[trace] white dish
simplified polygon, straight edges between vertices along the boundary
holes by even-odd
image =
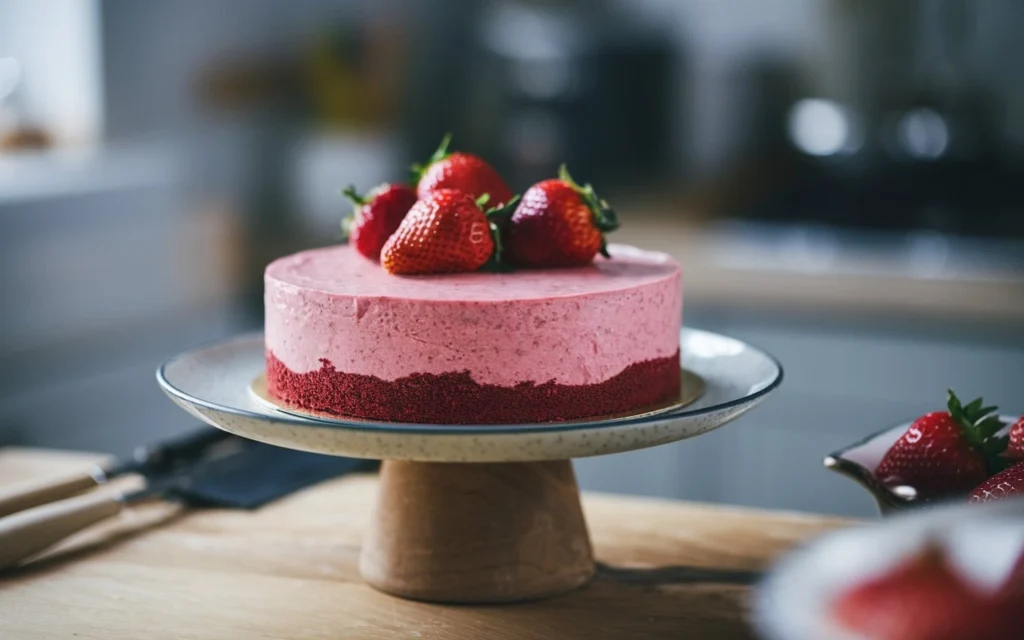
[[[782,558],[771,570],[756,590],[753,602],[753,619],[760,637],[770,640],[855,640],[854,636],[834,627],[829,621],[828,612],[833,601],[847,588],[883,573],[910,555],[921,550],[927,542],[938,541],[947,549],[962,575],[982,586],[1001,584],[1024,551],[1024,498],[980,504],[955,504],[898,514],[870,525],[847,528],[823,536]]]
[[[824,460],[824,467],[850,478],[862,486],[874,497],[881,513],[886,515],[900,511],[929,504],[929,501],[920,499],[914,488],[909,486],[886,487],[875,478],[875,471],[888,451],[911,425],[913,421],[908,421],[873,434],[860,441],[826,456]],[[1000,419],[1008,425],[1015,423],[1021,416],[1000,415]]]
[[[705,331],[685,329],[681,332],[682,366],[705,382],[700,398],[680,410],[592,422],[497,425],[425,425],[313,419],[277,410],[254,398],[249,388],[265,367],[263,334],[251,334],[179,354],[162,365],[157,372],[158,382],[171,399],[202,421],[238,435],[284,447],[329,454],[364,458],[434,462],[507,462],[559,460],[608,454],[649,447],[699,435],[730,422],[763,401],[782,382],[783,372],[779,362],[763,351],[735,339]]]

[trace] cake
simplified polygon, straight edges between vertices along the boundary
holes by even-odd
[[[680,392],[679,334],[682,317],[681,267],[667,255],[611,243],[608,258],[597,256],[590,265],[568,268],[405,276],[390,274],[347,244],[307,250],[274,261],[265,269],[265,329],[267,390],[279,402],[304,410],[366,420],[434,424],[506,424],[560,421],[629,413],[673,400]]]

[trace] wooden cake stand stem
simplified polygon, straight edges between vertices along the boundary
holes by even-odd
[[[571,461],[523,463],[435,463],[385,461],[381,467],[378,504],[362,550],[359,568],[364,579],[377,589],[404,598],[446,603],[512,602],[546,597],[569,591],[585,583],[594,574],[594,562]]]

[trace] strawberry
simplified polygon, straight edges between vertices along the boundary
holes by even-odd
[[[1004,455],[1014,459],[1024,459],[1024,415],[1014,423],[1009,432],[1008,437],[1008,445]]]
[[[549,179],[536,184],[527,190],[509,222],[507,241],[507,259],[511,265],[526,267],[560,267],[583,266],[589,264],[599,252],[608,258],[603,233],[618,229],[618,221],[614,212],[605,201],[597,197],[591,185],[581,187],[573,181],[563,164],[556,179]]]
[[[978,485],[971,493],[969,497],[970,502],[988,502],[1024,494],[1024,461],[1019,461],[1012,466],[997,473]]]
[[[929,413],[917,419],[886,453],[875,472],[875,476],[886,486],[908,485],[914,488],[921,498],[927,499],[968,492],[1005,464],[1000,455],[1006,446],[1006,438],[995,435],[1005,426],[993,413],[996,407],[983,407],[981,397],[963,407],[953,391],[949,391],[948,411]]]
[[[343,192],[355,205],[353,214],[343,220],[342,224],[348,238],[359,253],[373,260],[379,260],[381,250],[387,240],[398,228],[407,213],[417,200],[415,191],[408,185],[386,183],[377,187],[364,197],[357,194],[353,186],[348,187]]]
[[[488,200],[486,194],[475,200],[466,193],[452,189],[441,189],[429,193],[414,204],[395,233],[389,238],[382,251],[382,263],[386,271],[393,274],[420,274],[466,272],[477,270],[493,259],[497,261],[500,254],[497,226],[487,216],[503,214],[502,208],[490,209],[485,213],[481,208]]]
[[[880,577],[864,582],[841,594],[832,604],[831,612],[834,620],[841,626],[861,637],[880,640],[1008,640],[1021,637],[1021,627],[1013,622],[1019,618],[1016,608],[1023,604],[1017,596],[1006,593],[984,593],[963,579],[946,559],[942,548],[929,547]]]
[[[465,192],[475,199],[487,194],[492,205],[499,206],[506,204],[512,199],[513,193],[498,172],[480,157],[471,154],[458,152],[451,153],[447,150],[451,140],[451,134],[446,134],[438,148],[425,165],[414,165],[413,169],[417,187],[418,196],[422,199],[430,192],[441,189],[455,189]]]

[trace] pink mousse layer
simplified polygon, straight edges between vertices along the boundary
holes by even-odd
[[[299,374],[320,370],[325,359],[341,372],[368,375],[390,381],[417,373],[441,374],[467,371],[476,383],[511,386],[524,382],[588,385],[608,380],[632,364],[674,355],[678,351],[682,312],[681,268],[666,255],[615,244],[608,246],[613,259],[597,258],[594,264],[585,268],[428,276],[393,276],[345,245],[300,252],[272,262],[265,271],[265,335],[267,349],[290,370]]]

